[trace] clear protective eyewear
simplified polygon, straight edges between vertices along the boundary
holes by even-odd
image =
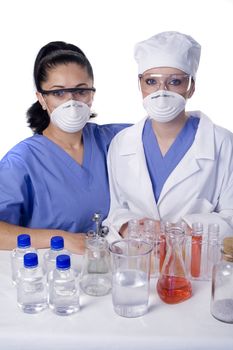
[[[92,94],[97,90],[93,87],[77,87],[73,88],[67,88],[50,90],[46,90],[40,89],[39,93],[40,92],[43,96],[44,95],[50,96],[57,100],[62,101],[68,100],[70,98],[70,94],[71,94],[73,99],[76,100],[84,102],[89,101],[92,96]]]
[[[139,74],[139,79],[141,87],[142,92],[151,93],[155,92],[159,90],[167,90],[175,92],[180,94],[185,93],[190,89],[192,79],[190,75],[186,74],[169,74],[149,73],[145,73],[143,74]]]

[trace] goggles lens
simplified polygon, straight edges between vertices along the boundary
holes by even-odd
[[[65,100],[70,99],[70,94],[71,94],[73,99],[76,100],[84,102],[90,100],[90,99],[92,95],[96,90],[94,87],[89,88],[85,88],[78,87],[76,88],[66,88],[62,89],[46,90],[41,89],[39,92],[40,92],[44,95],[50,96],[55,99],[58,100],[62,101]]]
[[[162,74],[150,73],[140,74],[139,77],[141,86],[141,90],[144,92],[149,93],[149,94],[159,90],[166,90],[173,91],[179,93],[184,93],[188,91],[191,85],[191,76],[190,76],[186,74]]]

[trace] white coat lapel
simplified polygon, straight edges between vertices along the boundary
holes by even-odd
[[[136,191],[140,194],[139,199],[141,203],[143,211],[145,216],[149,218],[159,219],[159,215],[153,191],[152,185],[149,174],[146,162],[143,146],[142,147],[138,147],[138,150],[134,158],[137,163],[138,159],[140,164],[138,175],[138,179]]]
[[[190,112],[187,114],[200,117],[200,120],[194,143],[174,170],[168,178],[164,185],[158,201],[158,205],[168,193],[170,191],[177,185],[189,177],[201,170],[197,159],[208,159],[213,160],[215,159],[214,144],[214,130],[213,123],[205,115],[195,112]]]
[[[187,178],[191,176],[200,170],[200,166],[199,166],[194,154],[191,149],[188,152],[177,166],[173,171],[166,181],[161,192],[160,196],[158,200],[158,205],[168,193],[171,189],[172,189],[177,185],[182,182]]]
[[[133,200],[138,210],[143,213],[146,217],[150,218],[159,219],[159,215],[156,203],[150,178],[147,167],[144,151],[142,140],[142,132],[144,125],[146,119],[143,120],[131,127],[128,131],[127,135],[127,139],[121,140],[120,149],[120,154],[123,158],[127,156],[127,160],[129,172],[130,173],[125,175],[129,178],[129,182],[131,178],[133,182],[129,184],[128,190],[130,190],[130,195]]]

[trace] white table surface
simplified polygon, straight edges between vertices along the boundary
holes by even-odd
[[[180,304],[170,305],[163,303],[155,292],[155,286],[156,280],[151,279],[151,290],[149,312],[140,318],[124,318],[115,314],[112,305],[111,294],[103,297],[93,297],[81,294],[80,298],[81,310],[73,316],[57,316],[48,309],[38,314],[25,314],[18,308],[16,300],[16,291],[11,281],[10,252],[0,250],[0,350],[48,350],[52,349],[63,350],[84,350],[89,349],[102,350],[119,349],[148,350],[152,349],[165,350],[169,349],[174,350],[210,349],[233,350],[233,324],[222,323],[213,318],[210,313],[210,282],[192,282],[193,288],[193,297]],[[77,256],[78,265],[81,265],[82,258]]]

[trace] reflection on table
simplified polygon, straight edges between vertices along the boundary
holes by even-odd
[[[102,297],[91,297],[82,293],[80,297],[81,310],[74,315],[65,317],[57,316],[48,309],[38,314],[32,315],[22,313],[17,306],[16,299],[16,291],[11,281],[10,252],[1,250],[0,255],[0,345],[1,350],[13,350],[20,349],[29,350],[53,349],[60,350],[93,349],[97,350],[114,349],[129,350],[145,349],[149,350],[153,349],[166,350],[198,349],[202,350],[209,349],[213,350],[217,349],[233,350],[233,325],[220,322],[213,318],[210,313],[210,302],[211,286],[210,282],[198,281],[192,281],[193,295],[189,300],[179,304],[169,305],[162,302],[155,291],[156,279],[151,279],[151,290],[148,313],[141,317],[135,318],[126,318],[118,316],[114,311],[112,305],[111,293]],[[74,256],[76,267],[80,272],[82,262],[82,256]],[[45,251],[39,251],[41,255]]]

